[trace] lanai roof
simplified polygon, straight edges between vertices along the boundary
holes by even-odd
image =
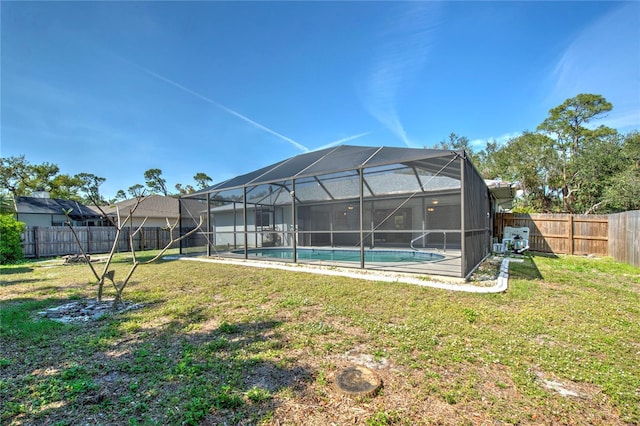
[[[451,162],[452,157],[465,155],[463,151],[385,147],[368,147],[341,145],[336,147],[302,154],[276,163],[249,173],[235,177],[219,183],[194,194],[225,190],[243,187],[284,181],[294,179],[338,173],[365,168],[372,168],[395,164],[411,164],[436,175],[459,178],[459,168]]]
[[[460,181],[446,176],[431,176],[427,177],[410,174],[400,174],[390,173],[369,176],[365,178],[367,183],[364,188],[364,197],[400,195],[420,192],[424,194],[428,192],[446,193],[460,189]],[[322,186],[318,185],[305,185],[296,189],[296,198],[299,203],[316,202],[324,202],[357,198],[359,193],[358,175],[354,175],[344,179],[324,181]],[[289,193],[282,187],[278,187],[276,191],[267,193],[263,192],[257,194],[249,193],[247,199],[248,204],[261,204],[278,205],[291,204]],[[215,211],[223,211],[233,209],[231,205],[215,207]],[[370,188],[374,190],[372,194]]]

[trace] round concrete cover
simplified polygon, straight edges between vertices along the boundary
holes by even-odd
[[[362,366],[352,366],[344,369],[336,375],[336,385],[339,390],[348,395],[361,396],[371,396],[375,394],[382,385],[381,379],[371,370]]]

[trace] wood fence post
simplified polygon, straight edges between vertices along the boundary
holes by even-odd
[[[568,239],[569,249],[568,251],[570,255],[574,255],[574,230],[573,215],[569,213],[568,228]]]
[[[37,227],[33,227],[33,236],[34,248],[34,252],[35,258],[39,258],[39,252],[40,252],[39,248],[38,231],[38,227],[36,226]]]

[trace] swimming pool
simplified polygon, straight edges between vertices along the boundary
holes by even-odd
[[[388,250],[368,249],[364,251],[365,258],[365,262],[432,262],[445,259],[445,256],[435,253],[418,251],[398,250]],[[298,248],[296,251],[298,260],[318,260],[331,261],[354,262],[360,262],[360,249],[354,249],[307,248]],[[292,248],[285,248],[257,248],[248,250],[248,256],[290,260],[294,257]],[[235,254],[244,254],[244,249],[231,251]]]

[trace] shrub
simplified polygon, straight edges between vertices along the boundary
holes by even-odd
[[[23,259],[24,255],[21,244],[21,234],[25,231],[26,225],[22,222],[18,222],[11,214],[0,214],[0,263],[5,264],[14,263]]]

